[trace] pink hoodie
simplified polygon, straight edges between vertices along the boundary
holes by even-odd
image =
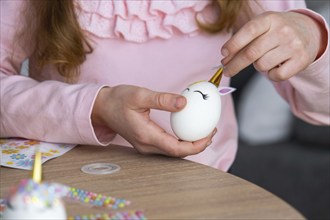
[[[96,96],[102,87],[123,84],[130,84],[144,87],[157,91],[180,93],[188,84],[200,80],[208,80],[213,73],[212,67],[219,65],[221,58],[220,49],[233,33],[222,33],[211,35],[200,31],[195,22],[196,13],[204,19],[213,14],[209,1],[108,1],[89,1],[75,0],[81,9],[77,11],[80,24],[90,39],[94,50],[81,67],[79,82],[73,85],[64,84],[63,80],[52,66],[45,67],[39,76],[30,70],[29,77],[19,75],[22,63],[25,59],[30,58],[30,67],[32,71],[34,62],[29,45],[21,46],[13,36],[20,22],[19,13],[23,1],[10,1],[1,1],[1,55],[0,59],[1,95],[0,137],[22,137],[50,142],[101,145],[115,144],[130,145],[123,138],[110,132],[107,128],[92,126],[90,117],[93,104]],[[318,124],[329,124],[329,54],[327,46],[325,53],[305,70],[287,81],[275,84],[277,90],[288,101],[294,114],[311,123]],[[222,97],[222,116],[217,127],[218,131],[211,145],[203,152],[197,155],[186,157],[188,159],[226,171],[233,162],[237,148],[237,126],[232,99],[229,95]],[[320,21],[328,31],[327,24],[321,16],[305,8],[305,1],[260,1],[264,10],[283,11],[295,9]],[[153,119],[170,133],[169,113],[153,110],[151,114]],[[224,76],[220,86],[228,86],[230,79]]]

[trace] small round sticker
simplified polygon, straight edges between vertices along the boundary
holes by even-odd
[[[81,171],[88,174],[94,174],[98,175],[107,174],[111,174],[116,172],[120,170],[120,166],[116,165],[117,164],[105,163],[94,163],[92,164],[88,164],[81,167]]]

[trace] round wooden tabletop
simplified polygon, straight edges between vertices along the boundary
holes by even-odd
[[[119,209],[115,211],[128,211],[141,210],[147,219],[305,219],[302,215],[284,201],[267,191],[249,182],[232,175],[207,166],[181,159],[155,155],[142,155],[128,147],[110,145],[106,147],[92,146],[78,146],[67,153],[43,164],[43,180],[49,182],[55,182],[101,194],[129,200],[131,204],[123,209]],[[23,179],[31,177],[29,171],[1,167],[0,179],[1,193],[1,199],[4,197],[9,188]],[[83,173],[80,167],[92,163],[113,163],[119,165],[121,169],[113,174],[97,175]],[[97,213],[105,211],[91,207],[83,206],[78,203],[67,203],[66,207],[69,216]]]

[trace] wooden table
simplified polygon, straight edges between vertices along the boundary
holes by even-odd
[[[111,145],[107,147],[87,146],[78,146],[62,156],[44,163],[43,168],[44,181],[61,183],[88,191],[130,200],[132,204],[119,211],[142,210],[148,219],[305,219],[302,215],[282,200],[265,190],[253,184],[227,173],[202,165],[181,159],[171,158],[163,156],[148,156],[139,154],[131,148]],[[0,179],[1,189],[1,199],[10,187],[21,179],[29,177],[30,172],[22,170],[1,167]],[[81,172],[80,168],[87,163],[115,163],[121,167],[120,171],[112,174],[102,175],[92,175]],[[70,203],[67,207],[69,215],[100,213],[100,210],[90,209],[75,203]]]

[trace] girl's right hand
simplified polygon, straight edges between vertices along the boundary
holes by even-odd
[[[179,95],[168,93],[161,93],[134,86],[123,85],[110,88],[106,87],[100,91],[96,99],[92,114],[92,120],[94,125],[105,125],[131,143],[135,149],[141,153],[148,154],[154,153],[177,157],[184,157],[202,152],[207,146],[211,144],[212,137],[216,133],[216,129],[207,137],[195,142],[189,142],[181,141],[172,135],[168,133],[151,119],[149,114],[151,109],[155,109],[173,112],[179,111],[184,108],[186,101],[184,97]]]

